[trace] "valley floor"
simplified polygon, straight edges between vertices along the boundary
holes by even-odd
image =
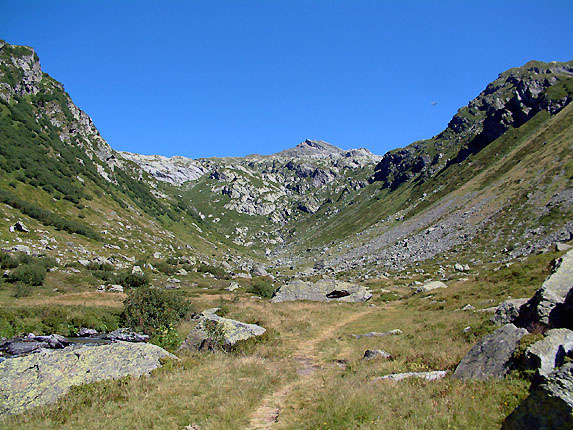
[[[479,311],[499,304],[508,297],[530,297],[550,271],[550,263],[557,253],[535,255],[497,271],[473,271],[448,283],[448,288],[415,295],[406,283],[413,279],[372,280],[369,284],[374,296],[366,303],[320,303],[302,302],[274,303],[243,293],[221,291],[216,294],[197,294],[190,298],[197,310],[218,306],[225,317],[262,325],[268,331],[260,340],[245,344],[233,353],[180,353],[180,361],[170,361],[147,377],[107,381],[75,388],[55,405],[36,409],[0,422],[7,429],[97,429],[102,428],[155,429],[434,429],[438,428],[481,429],[499,428],[503,420],[527,395],[529,383],[514,372],[507,379],[482,382],[445,379],[433,381],[411,379],[400,381],[374,381],[375,377],[397,372],[447,370],[449,375],[477,339],[496,328],[488,321],[492,313]],[[60,303],[89,304],[101,295],[71,293],[60,296]],[[392,355],[391,359],[362,360],[366,349],[381,349]],[[353,334],[389,331],[400,328],[402,334],[355,338]],[[123,295],[115,294],[101,305],[120,304]],[[188,330],[190,323],[184,323],[179,330]],[[469,303],[475,309],[461,310]]]

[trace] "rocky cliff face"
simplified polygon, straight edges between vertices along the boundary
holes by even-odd
[[[572,98],[573,61],[565,63],[554,62],[546,63],[531,61],[522,67],[511,69],[503,73],[473,100],[467,106],[460,109],[442,133],[432,139],[415,143],[405,148],[387,153],[376,167],[370,182],[380,181],[385,188],[395,189],[405,182],[415,178],[425,179],[439,171],[446,166],[464,161],[467,157],[478,152],[499,137],[509,129],[519,127],[541,111],[545,110],[554,115],[569,103]]]

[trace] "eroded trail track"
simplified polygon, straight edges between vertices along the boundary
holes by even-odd
[[[302,343],[298,347],[293,353],[292,358],[296,363],[297,373],[298,377],[293,381],[279,387],[273,392],[262,400],[260,405],[253,413],[247,429],[252,430],[259,430],[270,429],[279,419],[281,409],[287,397],[295,386],[306,383],[312,376],[317,371],[324,368],[324,363],[321,363],[315,348],[322,342],[332,337],[343,327],[359,319],[373,310],[367,309],[352,314],[347,317],[340,320],[337,324],[331,325],[322,330],[317,336]]]

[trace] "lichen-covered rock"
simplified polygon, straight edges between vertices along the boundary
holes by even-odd
[[[430,291],[436,289],[443,288],[447,288],[446,284],[440,281],[432,281],[418,287],[415,291],[415,293],[421,293]]]
[[[215,314],[212,309],[210,312],[201,312],[198,323],[191,331],[179,349],[188,349],[193,351],[221,349],[226,350],[239,341],[248,339],[252,337],[259,336],[265,333],[266,329],[255,324],[249,324],[234,320],[221,317]]]
[[[396,373],[374,378],[375,381],[384,380],[401,381],[401,380],[414,377],[415,378],[424,379],[429,381],[443,379],[446,375],[448,371],[430,371],[428,372],[418,372]]]
[[[540,430],[573,429],[573,363],[569,363],[543,378],[541,383],[533,389],[529,396],[506,418],[502,426],[502,430],[512,430],[533,429]]]
[[[482,380],[492,377],[500,378],[506,375],[514,365],[512,356],[523,336],[528,333],[524,328],[518,328],[512,324],[507,324],[484,338],[475,345],[470,350],[461,361],[454,372],[453,377],[459,379],[475,379]]]
[[[529,346],[525,353],[526,366],[530,369],[537,370],[540,375],[547,375],[562,365],[567,354],[573,351],[573,331],[566,329],[554,329],[547,331],[545,338]]]
[[[161,365],[160,359],[168,357],[176,358],[155,344],[118,342],[99,346],[72,346],[59,350],[43,350],[38,353],[16,358],[7,359],[0,363],[0,416],[20,413],[30,408],[54,402],[73,386],[109,379],[121,378],[128,375],[137,376],[147,374]]]
[[[324,302],[334,300],[345,302],[362,302],[370,299],[372,295],[367,289],[359,285],[349,283],[337,280],[325,280],[318,280],[316,283],[306,282],[299,280],[295,280],[287,284],[280,287],[275,293],[271,301],[273,303],[299,300],[320,301]]]
[[[389,359],[391,358],[391,354],[387,353],[386,351],[378,349],[374,350],[369,349],[364,352],[363,360],[370,360],[379,358],[382,359]]]
[[[525,327],[532,327],[538,325],[545,327],[567,327],[572,322],[567,320],[563,314],[566,306],[565,302],[568,294],[573,288],[573,249],[556,261],[554,269],[552,273],[544,282],[542,286],[526,304],[520,308],[520,314],[516,321],[518,326]]]

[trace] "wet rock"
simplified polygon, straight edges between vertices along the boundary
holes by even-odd
[[[105,339],[113,341],[121,341],[138,343],[139,342],[148,342],[149,336],[147,335],[136,333],[126,328],[121,328],[107,334],[104,338]]]
[[[27,356],[8,359],[0,363],[0,416],[19,413],[31,408],[55,402],[59,397],[69,391],[72,386],[104,380],[120,378],[128,375],[137,376],[147,374],[152,370],[161,366],[160,360],[167,357],[176,358],[164,350],[153,344],[119,342],[100,346],[70,346],[60,350],[44,350]]]
[[[512,324],[507,324],[481,340],[475,345],[470,350],[458,365],[453,375],[454,378],[461,379],[474,379],[483,380],[489,377],[500,378],[504,377],[514,366],[512,355],[518,346],[521,339],[528,331],[522,328],[518,328]]]
[[[91,336],[96,335],[98,334],[97,330],[83,327],[79,329],[77,335],[80,337],[87,337]]]
[[[545,338],[529,346],[525,353],[525,363],[527,368],[537,370],[539,375],[547,375],[563,364],[566,356],[573,351],[573,331],[566,329],[553,329],[546,332]]]
[[[330,280],[325,279],[312,283],[299,280],[295,280],[278,288],[270,302],[273,303],[298,300],[321,301],[329,301],[334,300],[346,302],[359,302],[366,301],[372,297],[372,294],[365,288],[361,286],[337,280]]]
[[[502,430],[512,430],[535,429],[541,430],[568,429],[573,428],[573,363],[568,363],[559,369],[542,378],[542,382],[531,390],[530,394],[505,420],[502,426]]]
[[[413,377],[427,380],[429,381],[443,379],[446,375],[448,371],[431,371],[427,372],[418,372],[396,373],[374,378],[375,381],[384,380],[401,381],[401,380]]]
[[[521,327],[532,328],[539,326],[546,328],[561,327],[573,328],[572,326],[573,322],[567,317],[568,313],[568,307],[566,303],[567,296],[573,288],[573,250],[568,252],[556,261],[554,269],[550,276],[545,280],[542,286],[528,302],[520,308],[519,316],[516,320],[516,324]]]

